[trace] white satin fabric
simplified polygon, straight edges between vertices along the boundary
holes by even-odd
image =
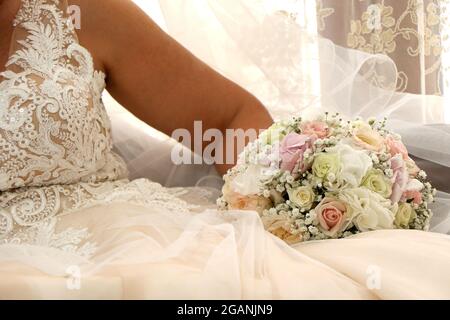
[[[36,246],[7,245],[0,247],[0,297],[11,299],[246,299],[450,299],[450,238],[444,235],[414,231],[383,231],[367,233],[346,239],[305,243],[290,247],[265,231],[257,214],[249,212],[230,212],[222,216],[212,209],[193,215],[169,211],[163,208],[138,206],[127,203],[115,203],[90,208],[63,218],[60,223],[61,227],[67,226],[88,227],[93,237],[89,240],[98,243],[97,253],[87,260],[58,250]],[[10,261],[4,261],[9,255]]]
[[[65,212],[59,216],[50,234],[45,227],[39,229],[34,243],[27,244],[11,241],[0,245],[0,298],[45,299],[295,299],[450,299],[450,237],[442,234],[413,231],[390,230],[365,233],[346,239],[309,242],[291,247],[265,231],[256,213],[234,211],[223,213],[215,209],[216,189],[197,188],[166,189],[142,179],[99,192],[92,201],[77,209]],[[390,115],[394,118],[424,129],[426,123],[442,123],[440,106],[422,115],[414,114],[407,120],[401,108],[408,104],[418,108],[416,97],[398,97],[387,88],[393,65],[389,60],[339,48],[327,41],[311,37],[278,15],[268,15],[256,5],[250,9],[238,0],[195,1],[172,0],[161,2],[167,25],[173,35],[210,64],[260,97],[277,117],[313,112],[322,107],[338,110],[347,115]],[[141,169],[155,175],[163,168],[172,175],[160,174],[159,179],[171,185],[171,177],[185,181],[194,177],[188,170],[179,171],[167,165],[165,158],[158,151],[171,149],[167,143],[147,145],[149,140],[139,143],[147,132],[137,130],[137,125],[118,111],[113,117],[113,130],[126,119],[130,121],[115,133],[116,146],[138,172],[145,160],[158,166]],[[309,82],[302,70],[312,60],[326,67],[320,90],[302,87]],[[432,145],[440,157],[432,159],[448,166],[448,150],[443,147],[448,136],[440,135],[440,145]],[[450,198],[442,193],[440,231],[446,232]],[[383,88],[370,85],[368,72],[374,70],[385,75],[386,82]],[[317,43],[321,49],[317,55],[311,55],[294,41],[299,36],[303,43]],[[212,187],[218,180],[203,178],[197,185]],[[145,143],[152,158],[137,157]],[[205,167],[195,174],[195,178],[204,176],[209,169]],[[429,143],[421,141],[421,146],[427,150]]]

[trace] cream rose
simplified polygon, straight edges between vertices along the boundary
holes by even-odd
[[[363,232],[367,231],[383,229],[392,229],[394,226],[394,215],[393,210],[397,208],[393,207],[391,201],[382,197],[382,196],[366,188],[354,188],[350,189],[345,189],[340,192],[338,196],[339,199],[347,204],[352,210],[351,220],[358,229]]]
[[[371,169],[365,177],[362,182],[362,186],[364,186],[369,189],[379,194],[385,198],[390,198],[392,191],[392,184],[390,180],[379,170]]]
[[[378,152],[382,150],[384,146],[384,141],[381,135],[370,127],[369,125],[361,125],[357,126],[353,132],[353,139],[356,144],[361,147],[368,150]]]
[[[344,223],[346,222],[347,218],[348,209],[346,204],[339,200],[328,197],[325,197],[321,202],[314,210],[317,215],[320,225],[320,230],[325,234],[331,237],[336,235],[338,232],[343,231]]]
[[[414,210],[410,204],[406,203],[401,203],[403,204],[400,204],[396,213],[395,220],[395,225],[400,228],[408,228],[408,227],[410,223],[416,216],[416,214]]]
[[[261,140],[267,144],[271,145],[282,140],[285,136],[286,135],[282,133],[285,128],[279,123],[275,123],[270,127],[266,130],[261,133],[259,137]]]
[[[329,149],[328,152],[331,154],[335,154],[339,160],[340,164],[340,169],[336,174],[336,187],[359,187],[361,184],[363,178],[372,167],[372,160],[366,152],[360,150],[356,150],[350,146],[345,144],[339,144],[334,147]]]
[[[333,153],[320,153],[315,157],[312,168],[313,174],[317,177],[325,179],[330,173],[336,175],[340,168],[340,163],[338,155]]]
[[[289,200],[293,203],[299,207],[304,209],[307,210],[311,209],[315,199],[315,194],[312,188],[308,186],[304,186],[293,189],[288,189]]]

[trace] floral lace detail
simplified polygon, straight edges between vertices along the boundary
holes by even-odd
[[[140,179],[130,182],[123,180],[94,183],[79,183],[71,185],[63,185],[35,188],[24,188],[0,194],[0,243],[22,243],[52,247],[86,256],[95,252],[95,243],[86,242],[90,235],[88,230],[70,228],[60,232],[56,232],[57,220],[65,215],[76,214],[80,210],[87,209],[97,205],[106,205],[116,203],[124,203],[138,205],[154,210],[158,208],[177,214],[187,214],[198,207],[190,204],[180,198],[185,194],[181,189],[168,189],[146,179]]]
[[[96,244],[89,241],[90,235],[87,229],[70,228],[62,230],[58,222],[66,216],[97,205],[106,205],[119,202],[144,206],[152,210],[158,208],[177,214],[185,214],[196,208],[180,198],[185,194],[181,189],[167,189],[156,183],[143,179],[130,182],[123,178],[126,174],[126,168],[122,159],[112,152],[112,143],[109,120],[100,97],[105,86],[105,75],[94,70],[92,57],[88,51],[79,45],[71,22],[63,13],[67,5],[66,1],[48,0],[24,0],[15,20],[17,45],[7,64],[7,70],[0,75],[5,78],[0,84],[0,244],[26,244],[55,248],[84,257],[89,257],[95,253]]]
[[[71,20],[63,14],[66,3],[55,0],[24,0],[15,20],[15,41],[12,49],[13,53],[7,63],[7,70],[0,75],[5,78],[0,84],[0,191],[23,187],[103,181],[125,177],[126,173],[125,164],[112,150],[110,123],[101,100],[101,94],[105,86],[104,74],[94,70],[92,55],[79,44]]]
[[[340,45],[374,54],[383,54],[392,58],[396,64],[398,69],[396,90],[426,94],[445,95],[450,87],[448,78],[449,66],[445,55],[448,55],[449,47],[449,0],[406,0],[402,1],[394,0],[359,0],[343,5],[341,0],[317,0],[317,28],[320,34],[332,40]],[[340,28],[335,28],[339,24]]]
[[[23,230],[13,235],[13,237],[5,239],[0,243],[21,245],[23,244],[41,246],[58,249],[68,253],[72,253],[84,258],[89,258],[95,253],[97,248],[95,243],[85,241],[90,235],[87,229],[82,229],[68,228],[61,232],[57,233],[56,230],[57,218],[51,218],[38,223],[29,228]]]
[[[65,213],[70,213],[74,210],[85,209],[99,204],[104,205],[121,202],[147,207],[151,209],[160,208],[173,213],[188,213],[192,209],[197,207],[193,205],[190,205],[179,197],[183,195],[178,191],[172,192],[172,190],[162,187],[160,184],[152,182],[146,179],[139,179],[131,182],[115,186],[108,191],[94,194],[88,199],[80,203],[71,210],[65,210]]]

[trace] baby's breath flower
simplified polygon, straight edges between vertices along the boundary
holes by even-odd
[[[370,117],[368,120],[368,124],[372,126],[376,123],[376,118],[374,117]]]
[[[389,159],[389,155],[386,153],[381,153],[379,157],[380,160],[383,161],[387,161]]]
[[[299,231],[302,232],[307,232],[308,231],[308,227],[304,226],[300,226],[302,227],[299,227]]]
[[[317,227],[313,226],[309,226],[308,228],[309,232],[313,235],[317,235],[319,233],[319,229]]]
[[[394,174],[392,169],[387,169],[383,172],[385,172],[385,174],[388,178],[392,178],[393,177],[393,173]]]
[[[371,156],[371,158],[374,164],[379,164],[380,161],[379,160],[378,156],[376,154],[372,153]]]
[[[348,237],[353,235],[353,233],[349,231],[347,231],[343,233],[343,235],[344,237]]]
[[[216,202],[218,207],[221,209],[226,209],[226,205],[227,205],[226,201],[222,198],[218,198]]]
[[[427,175],[425,171],[421,170],[418,175],[420,179],[421,178],[422,179],[426,179],[427,177]]]

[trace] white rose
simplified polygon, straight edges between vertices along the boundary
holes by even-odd
[[[418,180],[416,179],[411,179],[408,183],[406,187],[406,190],[409,191],[417,191],[419,192],[423,190],[424,188],[424,184]]]
[[[260,165],[249,165],[246,170],[238,174],[230,180],[230,184],[233,191],[238,193],[244,196],[249,195],[253,195],[261,193],[261,181],[267,178],[268,169]]]
[[[344,144],[339,144],[329,149],[328,152],[338,154],[341,166],[339,171],[336,176],[336,183],[335,183],[337,187],[348,187],[352,188],[360,186],[363,178],[372,167],[372,161],[369,155],[365,152],[361,150],[357,150],[348,145]]]
[[[394,226],[394,212],[398,210],[393,207],[391,201],[382,197],[382,196],[366,188],[354,188],[342,190],[339,194],[339,199],[347,203],[352,209],[352,215],[351,219],[359,231],[366,231],[384,229],[392,229]]]
[[[313,190],[310,186],[303,186],[293,189],[288,189],[289,200],[299,207],[307,210],[311,209],[312,206],[314,202],[316,196]]]

